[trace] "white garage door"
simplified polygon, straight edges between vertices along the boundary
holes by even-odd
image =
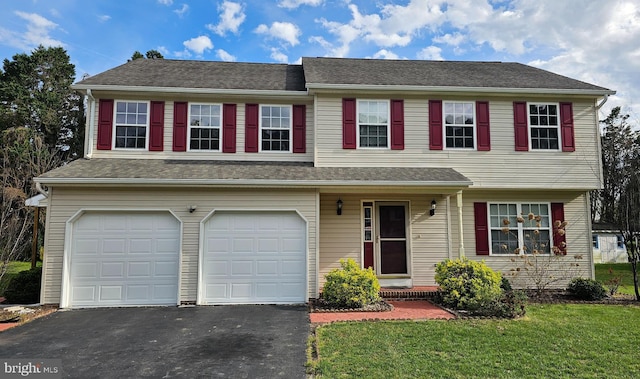
[[[235,304],[302,303],[306,301],[306,223],[294,212],[217,212],[205,223],[201,285],[200,303],[206,304],[230,303]]]
[[[141,305],[177,305],[179,275],[180,227],[179,222],[170,214],[165,212],[129,213],[91,212],[83,215],[73,223],[71,255],[69,263],[69,302],[71,307],[91,307]]]

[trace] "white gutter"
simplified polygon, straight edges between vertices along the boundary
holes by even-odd
[[[423,187],[427,186],[432,187],[468,187],[474,183],[470,181],[436,181],[432,182],[404,181],[359,181],[355,180],[339,181],[295,180],[266,180],[244,179],[160,179],[138,178],[34,178],[35,184],[72,184],[77,185],[81,184],[94,185],[155,185],[172,186],[195,185],[243,186],[278,187],[314,187],[323,186],[344,187],[349,186],[372,187]]]
[[[530,94],[542,95],[545,94],[568,95],[580,95],[603,96],[612,95],[617,92],[609,90],[591,90],[569,89],[531,88],[513,88],[491,87],[466,87],[444,86],[429,86],[407,85],[371,85],[310,83],[305,85],[312,94],[313,90],[368,91],[392,91],[415,92],[470,93],[468,92],[483,93]]]
[[[93,96],[90,88],[88,88],[86,92],[90,103],[89,112],[86,116],[86,123],[89,128],[85,127],[85,158],[91,158],[93,153],[93,134],[95,126],[95,106],[96,100]]]
[[[605,94],[603,100],[596,106],[596,110],[599,110],[607,101],[609,97],[609,94]]]
[[[169,93],[190,94],[213,94],[231,96],[261,96],[294,97],[309,97],[308,91],[274,90],[261,90],[239,89],[225,89],[203,88],[164,87],[146,86],[132,86],[110,85],[97,85],[75,84],[70,87],[76,90],[112,91],[133,92],[142,92],[161,93],[165,94]]]

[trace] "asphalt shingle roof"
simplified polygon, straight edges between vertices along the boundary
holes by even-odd
[[[303,58],[302,62],[307,84],[397,85],[439,87],[461,87],[543,89],[562,89],[608,91],[608,89],[519,63],[509,62],[440,61],[412,60],[389,60],[326,58]]]
[[[301,65],[249,63],[158,59],[137,59],[101,73],[87,78],[76,84],[85,85],[138,86],[188,88],[254,90],[272,90],[305,91],[304,73]]]
[[[354,59],[348,58],[302,58],[302,65],[156,59],[138,59],[80,81],[76,85],[91,86],[95,85],[176,88],[246,90],[303,91],[318,85],[338,86],[353,85],[435,87],[517,89],[542,89],[579,91],[595,91],[601,93],[614,93],[608,89],[519,63],[505,62],[443,61]]]
[[[295,185],[334,185],[344,183],[351,185],[371,185],[462,186],[468,186],[472,184],[470,180],[458,172],[450,168],[412,168],[390,167],[315,167],[309,162],[277,162],[176,160],[98,158],[94,159],[79,159],[64,166],[45,173],[35,180],[44,184],[65,182],[82,183],[115,183],[119,180],[144,184],[175,183],[227,184],[235,182],[239,184],[250,181],[255,184],[276,185],[277,183]]]

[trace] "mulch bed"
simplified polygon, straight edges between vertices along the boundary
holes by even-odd
[[[390,304],[383,300],[360,308],[347,308],[335,307],[329,304],[322,299],[317,299],[309,302],[310,312],[384,312],[391,311],[395,308]]]

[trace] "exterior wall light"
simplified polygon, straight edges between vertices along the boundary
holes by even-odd
[[[343,201],[339,198],[337,202],[336,201],[337,211],[337,215],[342,215]]]
[[[436,207],[437,203],[435,199],[431,201],[431,208],[429,212],[430,216],[434,216],[435,215]]]

